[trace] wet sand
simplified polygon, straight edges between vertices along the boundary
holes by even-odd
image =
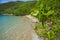
[[[34,23],[30,22],[33,21],[26,18],[23,18],[24,21],[21,22],[23,23],[17,26],[16,25],[15,23],[13,27],[13,24],[11,28],[10,26],[6,31],[2,32],[0,39],[1,40],[33,40],[33,34],[32,36]],[[24,27],[24,28],[23,29],[23,27]]]

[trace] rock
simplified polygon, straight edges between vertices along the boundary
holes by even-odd
[[[39,23],[39,20],[36,18],[30,15],[29,15],[24,16],[28,18],[34,23]]]

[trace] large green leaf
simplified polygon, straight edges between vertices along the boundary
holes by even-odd
[[[36,16],[38,15],[39,11],[40,10],[33,10],[35,11],[31,12],[31,15]]]
[[[54,13],[54,10],[49,10],[46,15],[48,16]]]

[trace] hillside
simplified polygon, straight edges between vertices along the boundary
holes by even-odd
[[[19,1],[15,2],[10,2],[2,4],[0,4],[0,13],[7,14],[11,14],[11,13],[15,15],[24,15],[29,14],[31,9],[36,5],[33,5],[37,2],[36,1],[34,2],[32,1],[28,2],[24,2]]]

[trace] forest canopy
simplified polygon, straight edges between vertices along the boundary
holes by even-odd
[[[60,40],[60,35],[59,37],[60,33],[60,0],[39,0],[36,4],[35,8],[33,8],[31,15],[37,18],[39,18],[37,19],[41,22],[40,23],[36,25],[34,29],[39,36],[44,38],[44,40]]]
[[[21,1],[17,1],[15,2],[11,2],[0,4],[0,15],[1,13],[4,14],[10,14],[19,15],[22,16],[20,15],[25,15],[30,14],[31,11],[30,11],[34,6],[36,3],[36,1],[31,1],[25,2]]]
[[[60,33],[60,0],[41,0],[37,1],[39,0],[33,0],[35,1],[22,2],[11,2],[3,4],[0,4],[0,13],[5,14],[11,14],[11,13],[17,16],[21,15],[20,16],[28,15],[28,14],[33,16],[34,17],[38,18],[39,22],[34,28],[34,29],[36,33],[39,37],[43,37],[44,40],[60,40],[60,35],[59,37]]]

